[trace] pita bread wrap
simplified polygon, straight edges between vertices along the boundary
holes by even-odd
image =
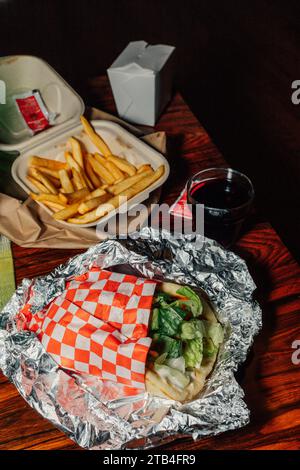
[[[167,282],[162,282],[157,289],[158,296],[154,299],[152,315],[150,326],[153,343],[149,353],[145,379],[147,391],[152,395],[183,402],[190,401],[197,397],[203,388],[206,380],[213,370],[217,357],[219,348],[223,340],[223,329],[205,292],[176,284]],[[170,307],[179,307],[185,311],[185,317],[171,338],[180,343],[180,350],[182,355],[174,359],[169,357],[179,355],[179,351],[166,351],[167,347],[160,341],[166,331],[164,315],[167,316],[168,310],[165,301],[167,301]],[[194,353],[198,357],[196,365],[190,361],[188,348],[193,339],[195,347],[200,350]],[[197,310],[191,304],[192,296],[201,300]],[[156,318],[157,310],[154,305],[159,305],[160,324],[162,325],[162,332]],[[172,324],[169,331],[172,332]],[[184,296],[188,294],[191,298]],[[155,326],[153,331],[153,322]]]

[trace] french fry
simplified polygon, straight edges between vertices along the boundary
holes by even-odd
[[[87,200],[82,202],[78,209],[78,211],[80,214],[84,214],[97,207],[101,204],[107,201],[110,197],[106,192],[104,195]]]
[[[61,204],[67,205],[68,203],[68,199],[64,194],[60,193],[58,195],[59,200],[63,203]]]
[[[139,181],[132,186],[121,193],[109,199],[107,202],[100,205],[95,209],[85,214],[78,217],[68,219],[68,222],[76,224],[85,224],[89,223],[94,222],[101,218],[113,210],[117,208],[127,200],[127,201],[145,189],[162,176],[164,172],[164,167],[162,164],[156,171],[149,175],[145,176]]]
[[[164,166],[162,165],[154,172],[148,174],[138,181],[133,185],[118,194],[108,201],[111,204],[115,207],[118,207],[123,201],[127,200],[127,201],[148,187],[152,184],[162,176],[164,172]]]
[[[36,168],[38,168],[41,173],[46,174],[49,178],[49,176],[55,179],[58,179],[59,181],[59,170],[54,170],[50,168],[34,165],[30,165],[33,166]]]
[[[93,169],[100,177],[102,179],[107,183],[109,184],[113,184],[115,180],[114,178],[104,166],[105,165],[103,165],[91,155],[88,155],[88,160],[90,163]]]
[[[88,121],[84,116],[81,116],[81,122],[83,126],[84,130],[90,139],[97,148],[105,157],[112,154],[108,146],[104,141],[95,131],[91,125]]]
[[[111,203],[110,205],[110,200],[108,200],[107,203],[101,204],[100,206],[93,210],[85,214],[78,217],[68,219],[68,222],[76,224],[85,224],[93,222],[99,219],[111,211],[115,208]]]
[[[79,174],[80,181],[81,179],[82,188],[87,187],[87,184],[85,179],[84,174],[81,168],[81,171],[77,174]]]
[[[85,169],[81,169],[81,176],[83,179],[86,185],[86,187],[87,187],[92,190],[94,189],[94,187],[87,174],[85,171]]]
[[[92,156],[104,166],[106,167],[106,164],[107,160],[104,156],[99,154],[100,153],[98,153],[91,154]]]
[[[82,188],[81,190],[75,191],[71,193],[67,194],[68,201],[71,205],[72,204],[76,202],[80,202],[86,199],[90,194],[88,189],[86,188]]]
[[[79,141],[73,137],[70,137],[68,141],[69,144],[71,145],[72,151],[73,156],[75,160],[81,168],[84,168],[82,151],[81,146]]]
[[[101,181],[99,177],[97,176],[92,167],[91,164],[87,158],[86,157],[85,164],[85,169],[88,176],[94,187],[97,188],[100,186],[101,186]]]
[[[89,194],[88,195],[86,198],[86,200],[92,199],[97,197],[102,196],[105,194],[106,194],[106,190],[101,187],[99,188],[98,188],[93,191]]]
[[[64,206],[67,204],[67,199],[63,202],[60,197],[60,195],[49,194],[45,193],[36,194],[34,193],[29,193],[30,197],[36,201],[45,202],[43,201],[53,202],[61,205]]]
[[[120,178],[116,180],[115,180],[114,184],[117,184],[124,180],[123,176],[122,178]]]
[[[32,177],[27,175],[27,180],[39,191],[37,192],[44,193],[49,193],[49,190],[39,181]]]
[[[74,188],[69,176],[67,170],[64,169],[59,171],[59,174],[61,185],[63,189],[66,193],[70,193],[74,192]]]
[[[59,161],[36,156],[32,156],[29,161],[29,165],[34,166],[46,168],[53,170],[57,170],[66,169],[68,165],[64,162]]]
[[[64,155],[69,168],[71,169],[75,168],[78,173],[80,172],[80,168],[81,168],[77,162],[75,160],[70,152],[66,151]]]
[[[41,182],[48,190],[48,192],[52,193],[53,194],[57,194],[57,190],[53,184],[46,175],[42,174],[37,168],[33,167],[29,167],[29,169],[28,171],[30,176]]]
[[[139,167],[138,168],[137,172],[138,174],[148,170],[152,170],[152,168],[150,164],[144,164]]]
[[[96,160],[97,160],[111,173],[115,180],[120,180],[124,179],[124,173],[112,162],[108,160],[104,157],[96,153],[95,152],[94,156]]]
[[[80,178],[80,174],[73,166],[72,170],[73,178],[73,183],[77,191],[78,190],[82,189],[87,186],[86,185],[82,183],[81,176]]]
[[[47,194],[45,193],[41,193],[37,194],[39,193],[30,192],[29,195],[33,200],[38,200],[38,196],[42,195],[43,194]]]
[[[49,201],[45,200],[44,202],[43,200],[43,204],[52,209],[53,209],[54,212],[58,212],[65,209],[65,206],[56,202]]]
[[[164,173],[165,169],[164,165],[161,165],[157,170],[150,174],[146,176],[131,187],[127,190],[128,192],[127,197],[130,198],[134,196],[148,187],[160,178]],[[124,193],[120,193],[120,195],[122,195],[127,192],[125,190]]]
[[[123,158],[117,156],[111,155],[110,154],[107,158],[108,160],[112,162],[122,171],[127,173],[131,176],[133,176],[136,172],[136,167]]]
[[[59,179],[56,179],[56,178],[49,175],[47,177],[56,188],[59,189],[61,187],[61,183]]]
[[[111,161],[107,161],[105,166],[111,173],[114,177],[116,182],[117,181],[120,181],[124,179],[124,173]]]
[[[68,206],[60,211],[56,213],[55,213],[53,217],[57,220],[66,220],[73,216],[78,212],[78,208],[80,204],[80,202],[77,202],[73,204]]]
[[[116,195],[127,189],[142,179],[146,176],[151,174],[154,170],[150,169],[125,179],[120,182],[108,187],[108,191],[113,194]]]

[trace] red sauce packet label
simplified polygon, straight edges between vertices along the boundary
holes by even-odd
[[[16,101],[18,108],[24,119],[28,127],[35,133],[39,132],[45,129],[49,126],[49,122],[47,118],[44,114],[39,105],[35,97],[36,96],[29,96],[25,98],[17,98]]]
[[[192,219],[192,213],[187,202],[187,191],[186,187],[185,187],[178,198],[170,208],[169,210],[170,214],[171,214],[176,217],[182,217],[188,219]]]
[[[26,124],[33,134],[40,132],[50,126],[55,118],[55,114],[49,113],[39,91],[37,89],[32,91],[21,94],[14,97],[16,105]]]

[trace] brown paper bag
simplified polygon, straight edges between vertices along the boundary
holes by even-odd
[[[10,196],[0,193],[0,233],[4,235],[15,243],[21,246],[26,247],[77,248],[86,248],[93,244],[97,243],[102,239],[97,236],[95,228],[71,227],[64,226],[56,221],[39,205],[29,198],[24,202]],[[138,129],[116,117],[96,109],[92,108],[88,114],[89,119],[101,119],[110,120],[118,123],[137,136],[141,136],[141,132]],[[159,132],[140,137],[145,141],[162,153],[166,153],[166,136],[164,132]],[[151,194],[148,200],[143,202],[148,208],[149,214],[151,204],[157,203],[160,196],[160,188]]]

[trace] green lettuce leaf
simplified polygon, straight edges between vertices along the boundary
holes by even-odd
[[[163,364],[166,360],[168,355],[169,354],[165,352],[165,353],[162,354],[155,359],[154,362],[158,364]]]
[[[167,358],[176,358],[182,355],[182,342],[179,340],[170,337],[166,335],[158,334],[157,333],[153,336],[153,340],[160,351],[161,354],[166,353],[167,353]]]
[[[220,345],[223,342],[224,338],[224,333],[222,325],[219,323],[212,323],[208,321],[204,320],[202,321],[205,333],[204,336],[211,339],[215,345],[216,346]]]
[[[188,298],[190,300],[177,300],[176,303],[179,307],[185,307],[189,310],[190,310],[193,316],[196,317],[201,315],[203,310],[203,307],[200,298],[190,287],[184,286],[185,287],[180,287],[177,291],[178,294]]]
[[[159,310],[158,308],[154,308],[152,312],[151,329],[153,331],[159,330]]]
[[[197,319],[193,319],[191,320],[182,322],[181,327],[180,335],[179,335],[182,340],[189,340],[197,338],[202,338],[205,332],[203,325],[201,321]]]
[[[160,311],[159,322],[159,329],[161,334],[165,334],[169,336],[173,336],[177,334],[183,319],[179,312],[170,305],[164,302],[163,303],[159,310]]]
[[[176,311],[181,317],[182,319],[186,319],[185,318],[187,314],[187,311],[180,306],[180,301],[176,301],[169,304],[169,307]]]
[[[162,302],[170,302],[172,301],[172,297],[168,294],[163,292],[157,292],[156,296],[154,298],[154,304],[159,306],[161,303]]]
[[[183,354],[185,361],[186,367],[190,367],[192,368],[196,367],[200,367],[202,360],[202,352],[203,348],[202,339],[198,338],[194,338],[196,339],[187,340],[184,347]]]

